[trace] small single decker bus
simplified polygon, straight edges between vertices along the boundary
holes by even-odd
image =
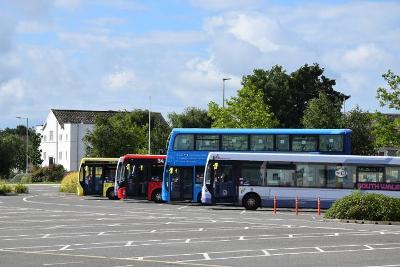
[[[79,196],[88,195],[92,195],[108,197],[113,197],[113,190],[112,190],[114,182],[115,176],[118,160],[118,158],[82,158],[79,170],[78,182],[78,186],[77,191]]]
[[[161,191],[162,177],[166,155],[150,155],[128,154],[123,156],[119,159],[115,178],[114,189],[115,196],[119,196],[120,188],[125,196],[125,197],[140,198],[146,199],[150,201],[161,202]]]
[[[254,210],[260,207],[273,206],[273,198],[277,197],[278,207],[293,207],[295,203],[295,198],[298,197],[300,207],[313,208],[317,207],[317,198],[320,198],[322,208],[329,208],[333,202],[351,193],[356,189],[363,191],[370,191],[400,198],[400,157],[337,155],[328,155],[281,153],[245,153],[211,152],[208,157],[202,192],[202,203],[207,204],[219,202],[228,202],[242,205],[247,209]]]
[[[200,202],[201,192],[204,170],[208,153],[212,151],[261,152],[319,153],[324,154],[351,154],[351,130],[347,129],[214,129],[200,129],[192,128],[184,129],[174,128],[170,134],[162,187],[162,197],[163,201],[186,200],[190,200],[194,202]]]

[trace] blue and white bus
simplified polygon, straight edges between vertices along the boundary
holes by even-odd
[[[266,152],[315,153],[338,154],[351,154],[351,130],[347,129],[199,129],[193,128],[181,129],[177,128],[172,130],[170,135],[163,178],[162,191],[162,197],[163,201],[183,200],[190,200],[194,202],[200,202],[202,184],[207,156],[210,151]]]
[[[301,207],[316,208],[318,196],[320,200],[322,209],[330,207],[334,201],[352,193],[355,188],[364,191],[372,191],[391,196],[400,197],[400,157],[337,155],[298,154],[288,153],[248,153],[210,152],[208,157],[202,191],[202,203],[209,204],[217,202],[232,203],[242,205],[247,209],[254,210],[260,207],[272,207],[274,196],[277,196],[278,207],[293,207],[297,196]]]

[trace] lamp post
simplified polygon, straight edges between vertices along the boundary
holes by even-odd
[[[149,126],[148,131],[148,153],[150,156],[151,152],[151,96],[149,96],[149,103],[148,120],[148,128]]]
[[[223,103],[222,104],[224,105],[222,105],[224,109],[225,103],[225,81],[230,80],[232,79],[230,78],[222,78],[223,86]]]
[[[19,116],[15,118],[22,119],[26,119],[26,174],[28,174],[29,157],[28,155],[29,151],[29,137],[28,128],[29,130],[28,125],[29,125],[28,122],[28,117],[22,117]]]

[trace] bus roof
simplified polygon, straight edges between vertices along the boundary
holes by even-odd
[[[210,152],[208,156],[208,160],[232,160],[255,161],[263,161],[286,162],[328,163],[336,164],[335,163],[357,164],[396,165],[400,165],[400,157],[374,156],[343,155],[310,154],[277,153],[243,153],[221,152]]]
[[[122,159],[165,159],[166,157],[166,155],[151,155],[135,154],[127,154],[119,158]]]
[[[81,159],[81,164],[88,163],[94,163],[98,162],[101,163],[105,163],[116,164],[118,162],[118,158],[92,158],[86,157]]]
[[[174,128],[170,134],[227,134],[225,133],[234,134],[349,134],[353,132],[349,129],[285,129],[273,128],[263,129],[241,128]]]

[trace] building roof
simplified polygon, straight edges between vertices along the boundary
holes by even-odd
[[[100,115],[101,116],[111,117],[112,116],[119,112],[117,111],[104,111],[82,110],[69,110],[51,109],[51,110],[55,116],[60,125],[62,125],[62,126],[66,123],[73,123],[94,124],[95,122],[95,118]]]

